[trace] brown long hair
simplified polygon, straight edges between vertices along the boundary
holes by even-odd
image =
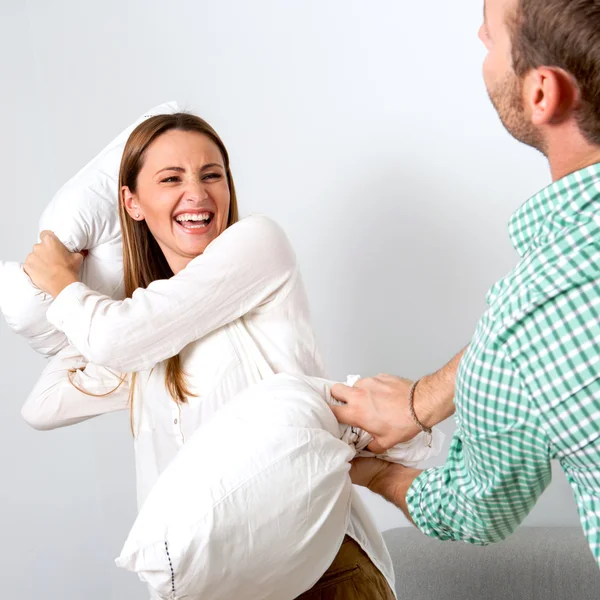
[[[230,196],[230,206],[227,227],[238,221],[238,204],[227,149],[215,130],[206,121],[195,115],[181,112],[154,116],[139,124],[131,134],[125,146],[120,166],[119,177],[119,212],[123,243],[124,278],[126,297],[130,298],[136,289],[145,288],[154,281],[172,277],[173,273],[163,253],[147,225],[145,221],[137,221],[131,218],[125,209],[122,190],[126,185],[133,194],[136,190],[138,176],[142,167],[146,151],[152,142],[167,131],[174,130],[196,132],[207,136],[218,146],[223,159]],[[175,403],[185,403],[191,395],[181,363],[180,355],[167,359],[165,379],[166,387]],[[136,373],[132,373],[130,381],[130,422],[131,430],[134,435],[134,393],[136,381]],[[123,375],[120,383],[114,391],[125,381],[128,375]],[[69,378],[74,386],[71,376],[71,371]]]

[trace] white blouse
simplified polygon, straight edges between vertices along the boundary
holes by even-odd
[[[70,285],[55,299],[47,313],[48,320],[65,333],[71,344],[51,359],[22,410],[23,418],[34,428],[47,429],[70,425],[101,414],[129,408],[129,377],[122,378],[121,373],[138,372],[134,401],[134,418],[138,504],[140,508],[161,473],[200,424],[228,400],[251,385],[275,373],[323,377],[323,370],[310,320],[307,298],[292,248],[282,228],[264,216],[251,216],[228,228],[182,271],[168,280],[155,281],[146,289],[136,290],[131,299],[116,301],[93,291],[80,282]],[[363,548],[394,589],[393,567],[382,537],[355,489],[348,532]],[[165,387],[165,360],[179,353],[192,396],[183,406],[174,402]],[[70,369],[79,369],[69,377]]]

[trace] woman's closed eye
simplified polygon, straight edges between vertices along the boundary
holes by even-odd
[[[207,173],[202,175],[202,181],[216,181],[222,178],[222,174],[214,172],[216,173]],[[159,183],[177,183],[181,181],[181,177],[176,175],[161,179]]]
[[[202,176],[202,180],[205,181],[215,181],[221,179],[222,175],[220,173],[214,172],[212,173],[207,173]]]

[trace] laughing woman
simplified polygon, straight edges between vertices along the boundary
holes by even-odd
[[[34,284],[55,298],[47,317],[73,344],[51,360],[23,409],[23,416],[34,428],[47,429],[69,425],[112,411],[130,409],[135,448],[139,506],[143,503],[156,481],[194,431],[228,399],[273,373],[323,376],[310,320],[307,299],[293,251],[283,231],[268,218],[255,216],[238,221],[237,201],[226,148],[214,130],[205,121],[187,113],[151,117],[131,134],[124,151],[119,177],[121,194],[120,213],[124,252],[124,271],[127,300],[114,301],[93,291],[77,280],[83,256],[69,253],[56,237],[47,231],[24,265]],[[381,536],[355,490],[346,538],[333,564],[313,589],[305,592],[301,599],[328,598],[387,600],[394,598],[392,565]]]

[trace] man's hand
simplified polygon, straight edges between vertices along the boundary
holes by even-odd
[[[362,428],[371,434],[374,438],[368,449],[379,455],[397,444],[414,438],[421,430],[415,423],[410,414],[408,402],[408,395],[412,382],[408,380],[380,373],[377,377],[359,380],[352,388],[339,383],[332,388],[332,394],[334,398],[345,403],[341,406],[330,406],[339,422]]]
[[[79,280],[79,272],[83,259],[84,253],[71,253],[51,231],[43,231],[40,235],[41,242],[35,245],[32,252],[27,258],[24,264],[24,270],[38,288],[56,298],[61,291],[70,284]]]
[[[359,380],[352,388],[339,383],[332,388],[332,395],[336,400],[346,403],[341,406],[330,406],[339,422],[364,429],[373,436],[374,440],[369,446],[369,450],[379,455],[397,444],[414,438],[421,430],[411,416],[408,397],[412,381],[382,374],[374,378]],[[465,350],[464,349],[442,368],[433,374],[422,378],[415,389],[414,400],[415,413],[421,424],[426,427],[432,427],[454,414],[454,387],[457,370]]]

